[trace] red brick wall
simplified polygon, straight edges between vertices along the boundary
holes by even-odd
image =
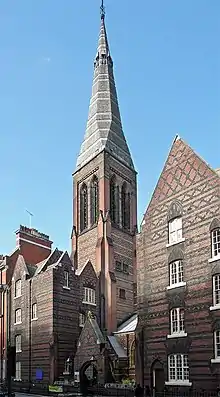
[[[167,378],[167,355],[176,349],[187,351],[189,356],[190,378],[194,388],[201,387],[208,389],[217,387],[219,381],[215,366],[209,361],[214,357],[213,346],[213,329],[215,321],[209,309],[212,304],[212,274],[217,263],[212,264],[208,262],[211,252],[209,227],[213,218],[220,217],[220,180],[214,172],[181,140],[176,140],[172,148],[145,215],[141,231],[137,240],[138,290],[139,330],[144,328],[144,378],[147,385],[151,380],[151,366],[158,357],[163,363]],[[185,239],[184,243],[178,244],[183,253],[184,277],[186,289],[167,291],[169,282],[168,259],[175,247],[166,247],[168,240],[168,229],[167,216],[171,203],[176,200],[181,203],[183,210],[183,235]],[[180,299],[185,308],[185,326],[188,337],[178,341],[180,347],[175,347],[177,342],[166,337],[169,333],[169,309],[176,299]],[[214,314],[219,318],[219,313]]]

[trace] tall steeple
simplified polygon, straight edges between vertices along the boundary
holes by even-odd
[[[84,138],[77,161],[76,167],[76,171],[82,167],[100,153],[105,150],[133,170],[134,168],[133,162],[130,153],[123,131],[120,114],[114,77],[113,70],[113,62],[110,53],[105,24],[105,11],[103,1],[101,7],[101,22],[97,52],[94,64],[94,73],[92,90],[92,94],[90,102],[88,119]]]

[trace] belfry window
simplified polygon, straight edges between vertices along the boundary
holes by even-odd
[[[86,184],[83,184],[80,191],[80,230],[81,232],[87,228],[88,224],[88,190]]]
[[[129,230],[130,228],[130,194],[131,193],[127,192],[127,186],[125,182],[122,187],[121,194],[121,205],[122,223],[122,227],[125,229]]]
[[[93,225],[97,223],[99,215],[99,184],[98,179],[95,175],[93,179],[92,179],[90,191],[90,200],[91,218],[91,225]]]
[[[116,178],[113,176],[110,182],[110,211],[111,219],[112,223],[118,224],[118,218],[119,218],[118,214],[119,204],[118,206],[119,200],[119,189],[117,185],[116,187]]]

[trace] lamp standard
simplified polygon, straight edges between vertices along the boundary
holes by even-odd
[[[11,388],[11,378],[13,374],[14,376],[15,364],[15,348],[10,346],[10,312],[9,308],[10,300],[10,286],[7,284],[0,284],[0,291],[4,293],[6,296],[6,315],[5,312],[5,307],[3,307],[3,313],[1,313],[1,317],[6,318],[6,323],[5,321],[6,329],[6,351],[5,349],[6,355],[5,353],[6,361],[7,365],[5,366],[6,370],[7,389],[8,393],[8,397],[12,397]]]

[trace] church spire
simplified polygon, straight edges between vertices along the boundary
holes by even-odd
[[[104,0],[101,1],[100,11],[101,15],[101,19],[104,19],[105,17],[105,13]]]
[[[97,51],[94,64],[94,73],[92,90],[92,94],[90,102],[88,119],[84,138],[77,161],[76,167],[76,171],[82,167],[100,153],[106,151],[130,168],[134,169],[133,162],[127,145],[122,126],[113,71],[113,62],[110,53],[105,23],[105,9],[103,0],[102,0],[100,9],[101,17],[101,21]]]

